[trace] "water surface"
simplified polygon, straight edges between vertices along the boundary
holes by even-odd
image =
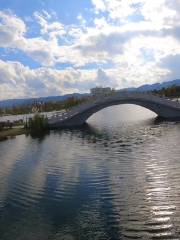
[[[80,129],[53,131],[42,136],[28,136],[22,135],[0,143],[0,239],[5,240],[58,240],[66,239],[71,240],[80,239],[84,240],[105,239],[180,239],[180,123],[164,122],[156,121],[153,113],[142,108],[129,105],[124,105],[104,110],[96,114],[89,120],[89,124]]]

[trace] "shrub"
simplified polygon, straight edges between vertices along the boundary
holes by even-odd
[[[48,128],[48,121],[47,117],[44,116],[39,114],[35,114],[33,118],[30,118],[26,124],[26,126],[25,127],[30,129],[34,131],[40,131],[44,130]]]
[[[4,122],[0,122],[0,131],[4,129],[5,125],[5,123]]]

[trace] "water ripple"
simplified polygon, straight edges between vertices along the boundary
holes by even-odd
[[[107,240],[130,239],[180,239],[180,136],[180,124],[156,123],[149,120],[147,122],[133,123],[120,122],[111,124],[107,124],[104,117],[104,124],[98,125],[98,121],[93,123],[93,127],[89,126],[74,130],[52,131],[49,135],[42,137],[19,136],[15,139],[0,143],[0,161],[1,165],[0,172],[0,235],[3,240],[13,239],[17,240],[23,239],[24,233],[35,232],[31,239],[36,240],[37,233],[42,233],[43,239],[103,239]]]

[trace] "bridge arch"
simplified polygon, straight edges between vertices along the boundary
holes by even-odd
[[[58,121],[54,122],[54,127],[63,126],[76,126],[84,124],[92,115],[101,110],[108,107],[116,105],[125,104],[132,104],[140,106],[150,110],[155,113],[159,116],[163,118],[172,119],[179,118],[180,120],[180,103],[177,107],[177,103],[171,101],[166,99],[163,99],[159,97],[153,95],[147,94],[142,94],[136,93],[124,94],[120,93],[122,94],[116,94],[112,96],[101,98],[103,99],[97,99],[91,102],[82,105],[75,108],[71,111],[70,111],[68,116],[67,118],[63,120],[58,122]]]
[[[112,103],[106,104],[102,104],[98,106],[94,107],[91,108],[86,111],[82,112],[81,119],[84,123],[85,122],[93,115],[104,109],[106,109],[113,106],[116,106],[129,104],[142,107],[148,110],[149,110],[159,116],[159,111],[154,107],[156,106],[152,106],[148,105],[148,107],[146,104],[139,102],[132,101],[126,100],[128,101],[123,100],[125,101],[120,101]]]

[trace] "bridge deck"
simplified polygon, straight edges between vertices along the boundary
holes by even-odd
[[[71,110],[58,112],[50,117],[49,119],[48,117],[49,124],[52,125],[58,122],[65,122],[70,119],[77,115],[81,114],[84,111],[88,109],[92,108],[105,103],[116,101],[126,100],[128,103],[128,99],[130,102],[134,99],[141,101],[145,101],[152,102],[171,108],[175,110],[179,110],[180,112],[180,102],[178,101],[173,101],[164,97],[159,97],[151,94],[139,93],[115,93],[115,94],[101,98],[95,98],[90,100],[90,101],[72,108]]]

